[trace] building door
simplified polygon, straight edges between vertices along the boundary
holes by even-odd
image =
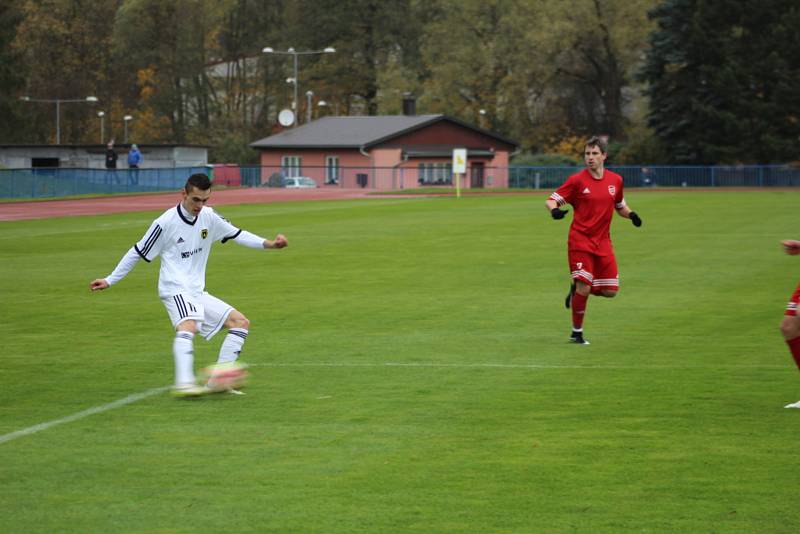
[[[60,167],[60,159],[57,157],[33,157],[31,160],[31,167],[36,168],[56,168]]]
[[[473,162],[471,165],[471,175],[470,188],[484,188],[484,162]]]

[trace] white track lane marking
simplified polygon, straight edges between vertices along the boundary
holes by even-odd
[[[130,395],[123,398],[104,405],[90,408],[62,418],[42,423],[20,430],[0,436],[0,444],[63,424],[73,422],[95,414],[104,412],[127,405],[134,403],[138,401],[161,393],[170,389],[170,386],[165,386]]]

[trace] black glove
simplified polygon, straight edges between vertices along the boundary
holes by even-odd
[[[641,219],[636,212],[631,211],[629,215],[629,217],[635,227],[639,227],[643,224]]]
[[[557,207],[551,210],[551,214],[552,218],[557,220],[559,219],[563,219],[568,212],[568,210],[562,210]]]

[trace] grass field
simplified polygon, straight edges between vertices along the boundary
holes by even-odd
[[[590,346],[568,345],[570,318],[562,303],[568,285],[565,243],[569,221],[551,221],[543,206],[544,196],[389,199],[237,206],[220,209],[233,223],[265,236],[286,233],[291,247],[263,253],[231,244],[217,245],[208,266],[207,289],[244,312],[253,324],[241,359],[254,366],[246,396],[221,395],[192,401],[174,400],[162,388],[172,383],[171,328],[156,294],[157,265],[141,264],[122,282],[105,293],[89,293],[89,280],[109,273],[157,212],[0,223],[0,300],[2,344],[0,403],[0,511],[4,532],[680,532],[800,532],[798,446],[800,411],[782,408],[800,398],[800,376],[776,328],[799,276],[800,260],[782,254],[778,240],[798,236],[795,192],[631,192],[626,196],[645,221],[640,230],[617,218],[612,229],[623,285],[616,300],[590,299],[585,327]],[[213,361],[222,338],[195,341],[197,366]]]

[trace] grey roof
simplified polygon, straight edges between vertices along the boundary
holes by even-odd
[[[248,146],[255,148],[349,148],[368,147],[382,142],[441,120],[446,120],[483,133],[506,143],[517,146],[515,142],[441,114],[417,115],[367,116],[325,117],[254,142]]]

